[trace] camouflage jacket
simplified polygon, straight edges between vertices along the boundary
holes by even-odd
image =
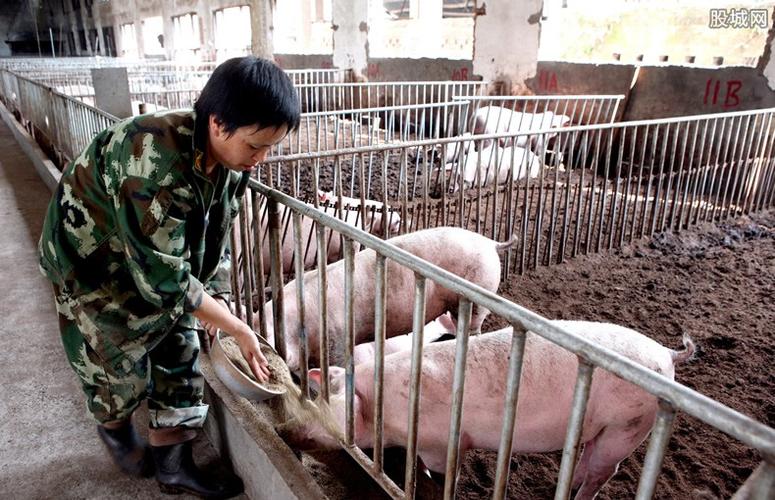
[[[194,144],[194,111],[173,111],[141,116],[123,121],[98,134],[87,148],[66,168],[48,209],[39,245],[41,271],[62,291],[57,307],[69,307],[73,315],[89,321],[102,339],[104,354],[110,358],[126,352],[132,345],[147,348],[175,325],[195,327],[195,320],[190,313],[199,307],[204,292],[214,295],[230,292],[230,261],[225,251],[232,219],[237,215],[248,177],[218,165],[215,170],[217,179],[212,182],[201,169],[202,150]]]

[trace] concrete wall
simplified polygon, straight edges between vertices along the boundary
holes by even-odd
[[[775,106],[775,93],[769,88],[767,80],[756,68],[746,67],[699,68],[671,65],[638,67],[627,64],[606,64],[602,65],[543,61],[538,64],[536,75],[528,80],[529,89],[537,94],[625,94],[629,98],[621,110],[620,120],[635,120],[758,109]],[[637,77],[630,93],[630,87],[637,70]]]

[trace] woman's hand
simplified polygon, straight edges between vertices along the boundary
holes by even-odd
[[[246,328],[245,330],[237,334],[232,334],[239,344],[240,350],[249,367],[258,381],[263,383],[269,381],[271,374],[268,361],[261,351],[260,344],[254,332],[250,328]]]
[[[251,327],[239,318],[231,313],[225,301],[220,298],[216,299],[205,293],[202,302],[199,308],[192,313],[199,320],[211,337],[215,335],[218,329],[234,337],[240,347],[240,351],[250,367],[254,375],[259,382],[267,382],[270,376],[269,363],[261,351],[259,342]]]

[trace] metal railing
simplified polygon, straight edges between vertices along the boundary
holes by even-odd
[[[4,102],[11,112],[16,112],[29,132],[46,146],[51,148],[60,165],[73,160],[85,149],[97,133],[117,122],[118,118],[111,115],[35,81],[15,74],[6,70],[0,70],[2,85],[1,94]]]
[[[296,85],[302,104],[302,112],[332,111],[332,110],[383,107],[388,106],[401,106],[428,103],[449,102],[455,96],[466,96],[483,95],[489,82],[479,81],[410,81],[408,82],[369,82],[302,84]]]
[[[452,225],[472,230],[496,240],[505,240],[516,233],[521,245],[506,256],[508,272],[520,272],[543,265],[563,262],[566,258],[616,247],[663,230],[680,230],[700,222],[722,219],[772,206],[775,181],[773,174],[773,109],[632,122],[554,128],[536,131],[435,139],[341,149],[327,152],[291,154],[267,159],[266,169],[272,169],[279,188],[290,194],[288,179],[293,171],[308,180],[318,176],[323,191],[382,202],[401,213],[401,233],[429,227]],[[546,144],[540,156],[528,148],[530,144]],[[315,192],[302,189],[300,199],[311,200]]]
[[[272,242],[271,289],[275,339],[278,351],[285,355],[285,337],[292,334],[299,339],[299,359],[305,360],[308,352],[304,314],[297,317],[298,331],[286,331],[284,326],[283,279],[278,248],[280,205],[291,211],[295,234],[301,234],[301,217],[311,218],[319,228],[331,229],[344,240],[344,328],[346,420],[341,445],[392,498],[414,498],[417,464],[419,386],[422,379],[422,334],[425,312],[425,288],[428,280],[460,295],[457,341],[447,457],[445,498],[454,498],[460,445],[463,392],[467,388],[464,375],[471,308],[475,304],[508,321],[513,327],[507,388],[502,406],[503,416],[493,498],[505,499],[515,422],[519,417],[517,407],[526,333],[532,332],[578,356],[579,367],[563,451],[555,499],[568,498],[578,453],[587,400],[594,370],[605,370],[641,388],[658,399],[660,404],[635,498],[647,499],[652,497],[676,414],[683,412],[719,430],[761,454],[764,460],[758,471],[745,486],[757,492],[755,498],[768,498],[775,493],[775,430],[640,365],[621,355],[562,328],[538,315],[340,220],[316,209],[319,203],[307,204],[255,180],[251,180],[249,194],[256,208],[258,197],[265,197],[268,208],[268,236]],[[413,344],[407,426],[405,482],[402,489],[383,470],[382,419],[384,414],[383,391],[385,378],[384,325],[386,302],[384,270],[388,260],[415,273],[415,297],[413,311]],[[376,252],[375,286],[376,352],[374,378],[364,383],[373,383],[376,405],[368,410],[374,417],[375,448],[371,458],[355,444],[353,334],[352,313],[356,291],[353,286],[355,248],[360,245]],[[326,333],[327,315],[343,313],[328,310],[326,273],[319,272],[316,279],[297,279],[287,285],[295,289],[296,307],[303,312],[305,294],[316,293],[320,305],[322,385],[321,394],[325,399],[329,393],[327,355],[329,339]],[[245,293],[235,299],[245,306],[249,323],[255,321],[253,293]],[[252,264],[246,261],[238,270],[246,283],[251,283]],[[258,293],[260,320],[265,332],[264,293]],[[301,362],[301,385],[305,394],[308,386],[306,362]],[[326,248],[325,232],[318,230],[316,244],[320,250]],[[242,242],[244,252],[251,255],[250,243],[246,237]],[[300,276],[302,268],[296,265],[296,276]],[[300,256],[301,245],[297,242],[296,251]],[[262,233],[253,226],[258,239]]]

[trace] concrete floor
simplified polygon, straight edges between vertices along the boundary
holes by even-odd
[[[0,280],[3,284],[0,300],[0,416],[0,498],[152,499],[167,497],[160,493],[154,479],[137,479],[126,477],[112,464],[95,431],[95,425],[87,412],[80,387],[62,352],[51,289],[47,281],[38,271],[36,247],[50,193],[6,125],[0,121]],[[217,455],[202,433],[195,443],[196,460],[201,464],[213,463]],[[137,415],[138,427],[145,433],[147,414],[142,408]],[[177,496],[181,500],[193,497]]]

